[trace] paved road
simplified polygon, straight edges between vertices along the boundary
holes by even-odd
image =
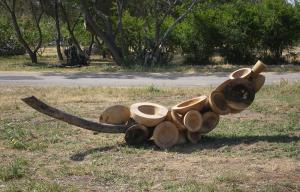
[[[46,86],[104,86],[121,87],[142,86],[153,85],[163,87],[165,86],[170,87],[189,87],[217,85],[227,79],[229,73],[214,73],[210,74],[200,73],[194,73],[190,74],[182,73],[124,73],[120,72],[116,73],[45,73],[19,72],[0,72],[0,85],[6,85],[10,84],[17,85]],[[290,81],[288,82],[300,81],[300,73],[278,73],[271,72],[265,73],[266,77],[266,84],[279,83],[283,79]]]

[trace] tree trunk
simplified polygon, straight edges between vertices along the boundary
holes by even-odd
[[[36,63],[35,64],[39,61],[37,61],[37,53],[33,52],[30,50],[30,52],[28,52],[29,55],[32,62],[32,63]]]
[[[81,48],[81,47],[77,39],[74,34],[74,29],[77,23],[78,22],[74,23],[73,27],[72,28],[68,17],[67,12],[65,8],[61,2],[60,5],[62,13],[63,18],[65,21],[67,25],[67,29],[74,44],[79,51],[80,52],[82,53],[83,51]]]
[[[123,16],[124,4],[124,0],[118,0],[117,3],[118,17],[118,21],[117,28],[118,26],[118,31],[120,35],[121,49],[123,57],[124,56],[126,56],[128,51],[125,45],[125,42],[123,30],[123,22],[122,20]]]
[[[88,53],[86,53],[90,56],[92,52],[92,50],[95,40],[93,39],[95,39],[94,35],[91,35],[91,41],[88,49]]]
[[[109,34],[104,31],[99,30],[96,23],[95,22],[92,17],[88,8],[87,2],[84,0],[80,0],[80,1],[82,8],[83,11],[85,15],[86,21],[90,28],[94,33],[97,36],[103,40],[107,47],[110,51],[115,61],[118,65],[123,65],[124,60],[123,55],[122,55],[120,50],[117,46],[113,37],[113,34]]]
[[[67,113],[50,106],[39,100],[36,97],[32,96],[30,97],[24,98],[21,100],[34,109],[44,114],[57,119],[65,122],[69,124],[73,125],[86,129],[99,132],[106,133],[125,133],[127,129],[127,125],[115,125],[102,123],[98,123],[86,120],[81,118]]]
[[[63,57],[62,55],[60,43],[61,41],[60,23],[59,20],[59,13],[58,0],[55,0],[55,22],[57,34],[56,41],[56,46],[58,59],[61,61],[63,61]]]
[[[11,15],[12,21],[12,23],[15,29],[16,33],[16,35],[19,41],[25,49],[29,55],[31,59],[32,63],[37,63],[37,58],[36,53],[33,52],[23,37],[21,32],[20,29],[19,25],[18,25],[16,16],[14,11],[9,11]]]

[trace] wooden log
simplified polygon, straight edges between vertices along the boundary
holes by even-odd
[[[128,107],[121,105],[115,105],[107,108],[103,111],[99,118],[99,122],[101,123],[114,124],[120,125],[121,124],[125,124],[130,118],[130,111]]]
[[[164,121],[155,127],[153,134],[153,138],[156,145],[161,148],[163,149],[167,149],[175,145],[178,141],[179,135],[179,131],[178,129],[172,122],[168,121]]]
[[[126,133],[125,134],[125,140],[127,144],[132,145],[138,145],[146,142],[149,138],[149,133],[148,129],[144,126],[139,124],[136,124],[127,129]]]
[[[188,131],[187,133],[187,137],[190,142],[194,144],[196,144],[201,140],[202,136],[203,135],[199,132],[192,132]]]
[[[228,106],[224,96],[222,92],[217,91],[213,91],[210,96],[209,99],[209,103],[212,110],[216,113],[221,115],[225,115],[229,113],[230,113],[230,108]]]
[[[185,114],[183,121],[184,124],[187,129],[192,132],[197,132],[202,126],[203,118],[202,120],[202,116],[199,111],[193,110],[191,110]]]
[[[69,124],[77,126],[88,130],[100,132],[105,133],[125,133],[128,127],[125,125],[114,125],[103,123],[98,123],[81,118],[67,113],[50,106],[41,101],[33,96],[30,97],[26,97],[21,100],[34,109],[42,113],[51,117],[65,122]]]
[[[202,115],[203,121],[202,126],[198,132],[202,134],[206,134],[213,130],[218,124],[219,122],[219,115],[217,113],[211,112],[207,112]]]
[[[267,66],[262,62],[261,62],[259,59],[255,65],[254,65],[252,69],[253,75],[254,78],[258,76],[261,72],[265,70]]]
[[[179,135],[177,143],[179,145],[187,143],[186,131],[179,131]]]

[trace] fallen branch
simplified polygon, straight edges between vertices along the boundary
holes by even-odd
[[[125,125],[115,125],[102,123],[98,123],[90,121],[84,119],[67,113],[50,106],[41,101],[32,95],[31,97],[24,98],[21,100],[34,109],[44,114],[67,123],[73,125],[89,130],[105,133],[125,133],[128,127]]]

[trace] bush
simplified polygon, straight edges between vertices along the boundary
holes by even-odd
[[[295,45],[299,42],[300,36],[300,17],[299,10],[296,6],[289,3],[284,0],[264,0],[262,6],[262,20],[263,22],[261,26],[262,28],[262,40],[261,38],[262,45],[265,51],[265,57],[271,58],[271,61],[276,62],[281,61],[281,58],[283,50],[287,49]]]
[[[178,26],[178,30],[181,35],[180,39],[182,39],[180,43],[183,51],[186,57],[186,63],[193,64],[209,64],[209,58],[213,55],[214,51],[221,39],[221,35],[216,27],[214,19],[214,15],[216,14],[215,10],[211,9],[204,11],[206,8],[200,7],[194,13],[191,17],[187,18],[187,20],[183,23]]]
[[[20,55],[25,54],[25,50],[18,42],[15,38],[14,35],[14,31],[13,29],[8,22],[8,21],[3,18],[0,18],[0,37],[1,35],[0,42],[0,56],[1,56]]]
[[[228,62],[233,63],[247,63],[255,61],[256,54],[260,48],[260,33],[259,29],[260,21],[258,10],[257,7],[259,6],[252,3],[248,3],[241,1],[231,4],[226,4],[219,8],[220,16],[217,24],[223,40],[220,46],[220,50],[221,54]]]
[[[6,42],[0,42],[0,56],[7,56],[18,55],[22,55],[26,53],[25,49],[17,42],[13,39],[9,39],[11,40],[6,40]]]

